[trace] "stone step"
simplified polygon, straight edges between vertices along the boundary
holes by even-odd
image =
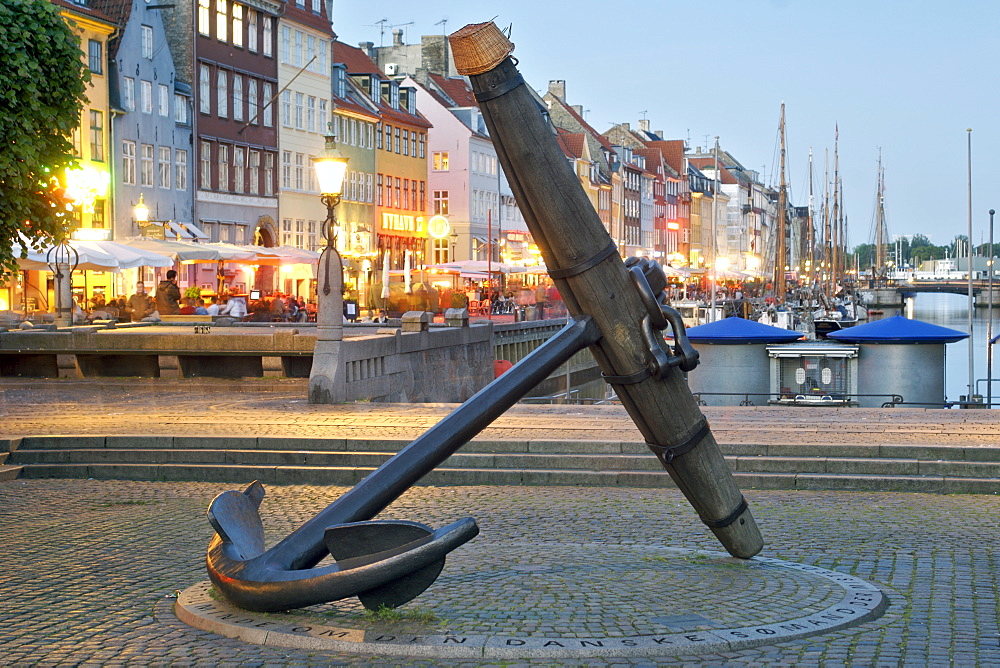
[[[403,440],[242,437],[57,436],[33,436],[9,440],[21,442],[8,448],[15,451],[65,449],[184,449],[331,452],[397,452],[411,442]],[[899,444],[850,445],[836,444],[719,444],[723,454],[732,457],[755,456],[876,459],[910,459],[924,461],[957,461],[1000,462],[1000,444],[985,443],[974,445],[921,445]],[[545,440],[505,441],[472,440],[461,448],[461,454],[492,453],[626,455],[649,456],[650,452],[645,443],[630,441],[591,441]]]
[[[7,481],[17,479],[21,474],[23,467],[10,465],[4,465],[0,464],[0,481]]]
[[[252,480],[274,485],[297,484],[353,486],[375,469],[366,467],[255,466],[230,464],[160,464],[81,463],[77,464],[36,464],[23,467],[21,478],[84,478],[138,480],[172,480],[216,482],[240,485]],[[1000,493],[1000,478],[974,478],[939,475],[882,475],[803,473],[734,472],[737,484],[742,489],[901,491],[909,492],[995,494]],[[665,471],[537,469],[459,468],[439,467],[423,478],[419,485],[449,486],[470,485],[590,486],[659,488],[673,487],[673,483]]]
[[[101,448],[48,450],[23,448],[13,453],[11,463],[23,466],[63,464],[130,465],[150,466],[176,464],[181,465],[332,468],[376,468],[392,456],[394,452],[333,452],[277,450],[123,449]],[[958,476],[965,478],[1000,478],[1000,462],[953,461],[909,459],[742,456],[726,458],[732,471],[742,473],[784,473],[858,475]],[[441,467],[448,468],[481,469],[596,471],[636,471],[657,472],[663,469],[651,452],[639,455],[603,454],[535,454],[479,453],[462,451],[449,457]]]

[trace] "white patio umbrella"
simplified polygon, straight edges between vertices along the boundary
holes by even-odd
[[[132,247],[166,256],[182,263],[207,262],[214,262],[225,259],[221,250],[208,244],[161,240],[143,237],[135,237],[121,240],[120,243]]]
[[[119,262],[114,256],[103,250],[79,245],[81,242],[72,241],[69,246],[77,252],[71,258],[76,265],[76,270],[117,271],[120,266]],[[27,257],[21,258],[23,246],[16,241],[13,246],[14,255],[18,258],[19,269],[25,270],[50,271],[49,262],[50,252],[56,246],[49,246],[39,249],[27,248]],[[54,251],[50,256],[54,257]]]
[[[95,240],[93,241],[71,241],[71,245],[79,251],[83,248],[100,250],[114,257],[117,261],[120,269],[136,268],[145,266],[152,267],[161,267],[172,266],[175,262],[170,258],[161,254],[112,241],[105,241]]]
[[[412,294],[411,271],[411,251],[406,249],[404,256],[404,270],[403,268],[404,292],[407,294]]]
[[[390,268],[390,252],[387,248],[385,252],[383,267],[382,288],[381,295],[382,299],[387,299],[390,295],[389,282],[390,278],[389,274]]]

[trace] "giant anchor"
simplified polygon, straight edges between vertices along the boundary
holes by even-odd
[[[556,335],[374,471],[360,483],[270,549],[266,549],[259,509],[265,490],[255,481],[244,490],[223,492],[211,504],[208,515],[216,533],[208,548],[207,567],[212,582],[230,601],[248,610],[275,611],[357,596],[365,607],[400,606],[425,590],[442,571],[447,553],[475,537],[480,529],[471,517],[437,529],[413,522],[372,520],[377,514],[451,455],[576,353],[588,346],[648,445],[707,526],[733,557],[750,558],[764,547],[759,529],[683,376],[697,365],[697,354],[687,341],[679,314],[664,304],[665,275],[657,263],[638,257],[624,262],[556,142],[554,131],[510,57],[513,46],[492,23],[469,25],[450,36],[456,65],[469,78],[520,209],[572,316],[568,324]],[[670,328],[674,343],[666,344],[663,331]],[[318,565],[329,554],[335,563]]]

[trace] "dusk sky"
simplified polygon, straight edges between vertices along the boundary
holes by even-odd
[[[792,204],[807,205],[809,188],[808,151],[813,148],[815,207],[820,207],[824,183],[824,151],[828,149],[832,179],[835,126],[839,123],[840,169],[851,245],[871,241],[875,207],[878,151],[881,147],[886,177],[886,211],[891,235],[923,233],[940,245],[967,231],[967,127],[972,129],[973,240],[987,239],[990,207],[1000,209],[1000,115],[1000,91],[996,69],[1000,51],[1000,2],[981,0],[958,3],[874,0],[773,0],[696,3],[671,1],[546,3],[510,0],[495,5],[452,1],[416,3],[393,0],[372,3],[335,1],[334,27],[342,41],[391,44],[391,25],[404,24],[406,43],[418,43],[421,35],[455,31],[466,24],[494,20],[502,29],[511,25],[519,66],[529,84],[544,93],[550,79],[566,79],[567,103],[584,105],[586,120],[601,133],[617,122],[636,124],[643,116],[669,139],[689,139],[692,148],[714,143],[714,137],[747,168],[759,171],[767,183],[778,183],[778,130],[781,102],[786,104],[788,182]],[[376,22],[388,19],[383,37]]]

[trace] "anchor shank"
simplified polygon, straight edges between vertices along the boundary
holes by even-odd
[[[571,314],[592,316],[604,336],[592,349],[605,375],[613,379],[619,398],[651,448],[685,444],[684,454],[663,461],[668,472],[715,535],[734,556],[748,558],[762,549],[762,538],[725,461],[679,370],[673,369],[658,378],[648,373],[649,346],[639,325],[646,310],[610,235],[559,145],[546,108],[538,105],[536,96],[524,82],[512,58],[493,46],[503,37],[491,22],[468,26],[450,36],[458,72],[468,75],[502,166],[526,222]],[[563,104],[559,99],[550,101],[553,106]]]
[[[485,428],[533,388],[579,351],[599,340],[600,334],[590,317],[572,318],[565,327],[514,366],[461,405],[440,422],[388,460],[354,487],[271,549],[268,562],[271,567],[286,569],[311,568],[327,554],[323,538],[326,529],[334,525],[371,519],[418,481]]]

